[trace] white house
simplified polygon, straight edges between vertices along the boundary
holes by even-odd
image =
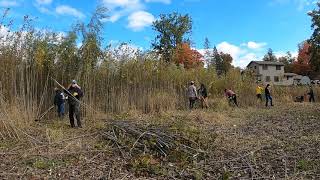
[[[287,85],[285,86],[294,85],[307,85],[311,84],[311,82],[310,78],[306,76],[302,76],[294,73],[285,73],[284,70],[284,64],[280,62],[260,61],[251,61],[246,68],[254,72],[257,81],[260,81],[265,84],[269,84],[268,83],[276,85]]]
[[[248,65],[247,67],[248,69],[253,71],[256,77],[256,80],[259,81],[263,82],[265,84],[269,83],[277,85],[283,85],[284,71],[284,64],[280,62],[262,61],[251,61]]]

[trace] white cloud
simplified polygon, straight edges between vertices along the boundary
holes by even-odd
[[[145,7],[143,3],[139,0],[103,0],[103,4],[110,10],[110,14],[111,14],[109,18],[103,21],[117,22],[115,21],[117,21],[124,16],[126,16],[133,12],[145,9]]]
[[[256,50],[264,48],[267,44],[268,43],[261,42],[263,43],[259,43],[252,41],[249,42],[245,45],[250,49],[255,49]]]
[[[218,51],[228,53],[234,58],[236,58],[240,56],[244,51],[245,50],[243,50],[239,47],[235,45],[231,44],[227,42],[223,42],[217,45],[217,47]]]
[[[275,52],[274,53],[277,58],[285,56],[287,56],[287,52],[279,51]],[[290,51],[290,52],[293,57],[297,57],[298,56],[298,52],[296,51]]]
[[[280,5],[293,4],[297,7],[297,10],[301,11],[305,9],[306,7],[314,4],[315,0],[272,0],[269,4],[269,5],[274,6]]]
[[[121,14],[114,14],[105,20],[112,22],[113,23],[117,21],[121,18]]]
[[[249,41],[248,43],[244,43],[238,46],[227,42],[223,42],[218,44],[217,47],[218,51],[230,54],[232,56],[233,60],[232,64],[237,67],[244,68],[252,61],[259,60],[261,60],[265,52],[263,51],[259,51],[261,50],[265,50],[264,46],[265,48],[266,43],[256,43],[253,41]],[[259,50],[258,52],[257,49],[259,49]]]
[[[258,55],[254,53],[249,53],[245,54],[237,59],[235,59],[234,64],[234,65],[238,67],[245,68],[251,61],[255,61],[263,59],[261,58],[263,57],[258,57]]]
[[[150,3],[154,2],[158,3],[171,4],[171,0],[145,0],[145,2]]]
[[[122,7],[127,7],[136,8],[141,6],[141,4],[140,0],[103,0],[103,3],[111,8]]]
[[[155,19],[155,18],[151,13],[144,11],[138,11],[133,13],[128,17],[129,25],[128,23],[128,28],[132,29],[134,31],[139,31],[146,27],[151,25]]]
[[[262,59],[267,52],[267,48],[265,47],[268,43],[255,43],[255,41],[251,41],[237,45],[225,41],[220,43],[216,46],[218,51],[221,52],[230,54],[232,56],[233,60],[232,64],[237,67],[243,68],[243,69],[252,61],[258,61],[262,60]],[[274,53],[276,57],[286,56],[287,54],[286,52],[282,51],[276,51]],[[297,51],[290,51],[293,57],[297,57],[298,53]],[[205,55],[206,50],[202,49],[196,49],[203,55]]]
[[[10,32],[10,29],[2,25],[0,27],[0,41],[3,42],[1,41],[6,41],[9,35],[10,37],[12,34],[12,32]]]
[[[249,44],[252,46],[254,45],[252,43],[245,43],[244,45],[246,46],[241,45],[239,46],[226,42],[222,42],[217,45],[217,50],[220,52],[222,52],[230,54],[233,58],[233,62],[232,64],[237,67],[245,68],[250,61],[257,60],[261,59],[261,55],[260,53],[255,51],[255,49],[249,48]],[[252,42],[254,41],[249,41]]]
[[[62,15],[68,15],[73,16],[79,18],[84,18],[85,16],[82,12],[72,7],[65,5],[61,5],[57,7],[56,8],[56,13]]]
[[[37,4],[42,5],[48,5],[52,3],[54,1],[52,0],[36,0]]]
[[[40,6],[36,6],[36,7],[41,13],[48,14],[52,14],[52,13],[48,8]]]
[[[1,0],[0,3],[0,7],[12,7],[19,6],[19,3],[17,1],[13,0]]]
[[[54,15],[55,14],[52,10],[48,9],[48,7],[51,3],[52,5],[53,0],[36,0],[36,3],[34,3],[35,8],[38,9],[39,12],[46,14]]]

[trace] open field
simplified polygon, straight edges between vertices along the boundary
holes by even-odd
[[[210,110],[206,111],[196,110],[191,112],[185,111],[180,111],[143,115],[139,113],[129,113],[120,115],[106,116],[101,115],[93,120],[88,118],[85,119],[85,127],[81,129],[70,129],[67,120],[54,120],[32,123],[26,129],[20,129],[24,136],[13,136],[0,143],[0,179],[7,179],[116,179],[255,179],[320,179],[320,112],[319,104],[306,104],[288,104],[268,109],[263,108],[231,109],[220,112]]]

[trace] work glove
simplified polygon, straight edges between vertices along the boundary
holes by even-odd
[[[74,97],[78,95],[77,91],[76,93],[75,91],[73,94]]]

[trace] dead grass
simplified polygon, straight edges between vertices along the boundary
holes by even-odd
[[[320,118],[318,104],[291,104],[284,106],[277,106],[273,108],[227,108],[220,112],[212,110],[178,111],[149,114],[143,114],[133,111],[118,115],[106,116],[100,115],[93,120],[85,118],[86,126],[82,129],[70,129],[67,120],[49,120],[31,124],[22,130],[33,138],[22,136],[18,139],[4,139],[0,144],[1,172],[0,177],[6,179],[26,178],[81,179],[133,179],[137,178],[144,179],[166,179],[170,178],[183,179],[281,179],[316,179],[320,177],[319,154],[320,145],[319,124]],[[160,129],[168,134],[178,134],[191,142],[197,142],[197,149],[206,152],[193,158],[181,149],[170,150],[168,156],[160,156],[152,151],[140,151],[140,146],[135,145],[136,142],[147,145],[149,143],[123,134],[118,141],[122,144],[118,146],[112,141],[105,139],[102,133],[107,131],[111,127],[111,120],[118,122],[128,122],[134,126],[147,130],[152,127]],[[127,154],[132,147],[131,156]],[[120,153],[119,146],[125,152]],[[194,147],[191,143],[189,147]]]

